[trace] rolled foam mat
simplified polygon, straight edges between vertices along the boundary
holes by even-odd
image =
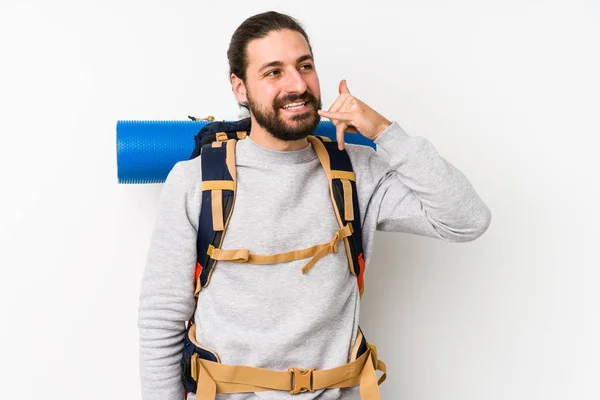
[[[118,182],[124,184],[160,183],[164,181],[174,165],[180,161],[189,160],[195,146],[194,136],[207,124],[212,121],[141,121],[123,120],[117,122],[117,156]],[[336,132],[333,122],[322,120],[313,134],[328,137],[335,141]],[[375,142],[359,134],[346,133],[345,138],[346,143],[365,145],[376,148]]]

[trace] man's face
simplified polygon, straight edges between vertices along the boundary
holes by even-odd
[[[245,96],[251,113],[258,124],[278,139],[288,141],[302,139],[313,132],[320,122],[320,117],[316,111],[322,107],[319,82],[313,59],[306,41],[300,33],[289,30],[271,31],[265,38],[253,40],[248,44],[247,53],[248,57],[247,78],[245,84]]]

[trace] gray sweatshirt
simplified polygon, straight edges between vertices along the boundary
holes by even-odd
[[[304,276],[301,271],[308,259],[269,265],[217,262],[209,285],[200,292],[195,316],[198,343],[217,353],[224,364],[244,365],[286,371],[289,367],[327,369],[347,363],[358,329],[360,301],[356,277],[350,274],[344,245],[340,245],[337,252],[325,256]],[[483,234],[490,224],[491,212],[462,173],[440,155],[428,140],[408,134],[395,122],[374,141],[390,156],[384,160],[369,146],[345,144],[355,171],[361,217],[365,266],[368,270],[375,230],[412,233],[454,242],[472,241]],[[191,318],[196,303],[193,295],[197,232],[201,202],[201,159],[177,162],[170,172],[163,187],[141,287],[139,314],[141,390],[143,400],[182,400],[184,392],[180,379],[180,365],[185,322]],[[327,178],[311,145],[297,151],[274,151],[261,147],[249,137],[237,143],[236,158],[238,179],[235,205],[222,249],[249,249],[251,253],[267,255],[292,251],[331,241],[339,227],[333,211]],[[238,394],[217,394],[219,400],[257,400],[360,399],[358,387],[333,389],[295,395],[275,391]]]

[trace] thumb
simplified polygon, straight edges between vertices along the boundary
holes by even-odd
[[[346,80],[345,79],[341,81],[339,87],[339,92],[340,94],[345,93],[350,94],[347,84]]]

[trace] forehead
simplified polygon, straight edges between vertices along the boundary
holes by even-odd
[[[247,48],[248,66],[248,71],[256,71],[263,65],[270,62],[279,61],[285,64],[291,63],[294,64],[299,57],[310,54],[310,50],[307,42],[300,32],[285,29],[287,30],[272,31],[264,38],[257,39],[250,41]]]

